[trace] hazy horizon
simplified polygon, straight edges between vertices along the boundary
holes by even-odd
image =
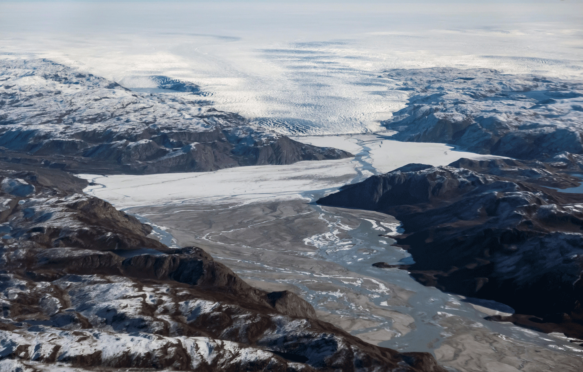
[[[367,1],[363,3],[355,1],[304,3],[250,1],[230,2],[177,2],[127,1],[118,3],[83,1],[56,2],[30,1],[16,3],[0,2],[0,53],[6,57],[43,57],[112,79],[130,88],[149,87],[148,75],[164,75],[196,83],[208,93],[219,109],[236,112],[248,117],[272,120],[296,120],[313,123],[319,133],[359,132],[378,128],[378,121],[388,118],[403,105],[407,95],[390,90],[390,81],[379,85],[375,79],[380,71],[396,68],[453,67],[460,68],[494,68],[507,73],[531,73],[568,78],[582,78],[583,72],[583,2],[547,1],[431,2],[418,1],[406,3]]]

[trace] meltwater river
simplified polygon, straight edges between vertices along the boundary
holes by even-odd
[[[403,351],[426,351],[431,352],[440,346],[442,340],[448,335],[435,319],[441,314],[446,313],[454,314],[474,322],[474,326],[487,328],[493,333],[545,347],[557,348],[577,352],[569,342],[540,333],[510,325],[484,320],[484,313],[474,308],[469,302],[504,312],[513,312],[510,307],[495,302],[476,299],[467,299],[443,292],[433,287],[426,287],[414,280],[405,270],[395,269],[379,269],[371,265],[377,262],[385,262],[392,265],[413,263],[413,258],[404,250],[393,245],[395,240],[382,235],[396,231],[396,226],[388,226],[380,221],[360,218],[360,225],[355,229],[348,231],[349,239],[332,239],[319,248],[319,258],[340,264],[350,271],[369,277],[373,277],[414,293],[408,300],[408,306],[393,306],[392,309],[411,316],[415,321],[415,328],[404,335],[380,343],[380,345]],[[321,197],[338,189],[332,189],[304,192],[303,196],[311,199],[311,207],[319,213],[322,218],[329,222],[331,236],[339,229],[343,214],[353,214],[348,210],[323,208],[315,203]],[[360,182],[367,178],[366,174],[381,174],[371,163],[371,147],[384,137],[379,135],[377,140],[362,140],[356,137],[355,141],[362,149],[354,159],[361,164],[358,173],[351,183]],[[386,299],[363,287],[358,290],[367,295],[380,307]],[[374,328],[392,327],[390,318],[387,323]],[[370,330],[364,329],[359,332],[365,332]]]
[[[480,158],[480,155],[460,152],[446,145],[402,143],[391,140],[387,133],[347,136],[303,137],[302,141],[322,146],[332,146],[352,152],[356,157],[339,161],[303,162],[287,166],[244,167],[204,173],[104,177],[85,175],[97,184],[86,190],[156,226],[156,235],[168,245],[199,245],[254,285],[294,288],[329,321],[366,340],[402,351],[426,351],[442,356],[444,344],[451,343],[452,337],[469,334],[485,349],[459,351],[459,357],[472,359],[488,350],[500,355],[495,363],[505,363],[503,352],[536,364],[531,354],[535,352],[559,365],[558,359],[582,363],[583,349],[561,337],[543,334],[509,324],[486,321],[484,317],[493,311],[512,312],[507,306],[486,301],[467,299],[419,284],[405,270],[376,268],[371,265],[377,261],[391,264],[410,263],[412,259],[407,252],[393,245],[395,241],[388,236],[399,230],[399,223],[393,217],[379,213],[318,206],[315,201],[345,184],[359,182],[374,174],[383,173],[412,162],[444,166],[462,157]],[[453,330],[443,322],[448,318],[465,325]],[[342,323],[346,319],[352,319],[351,323]]]

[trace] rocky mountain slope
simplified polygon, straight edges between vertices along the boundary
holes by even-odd
[[[272,164],[288,164],[303,160],[337,159],[352,156],[347,152],[330,148],[320,148],[300,143],[255,125],[239,115],[215,110],[196,85],[162,76],[150,76],[149,83],[157,89],[131,91],[114,82],[46,60],[1,59],[0,64],[0,160],[78,171],[97,173],[130,173],[141,174],[171,172],[208,171],[237,166]]]
[[[411,92],[407,105],[382,125],[398,132],[393,138],[405,141],[449,143],[473,152],[506,156],[521,159],[537,159],[543,161],[561,161],[566,157],[576,158],[578,164],[583,164],[583,82],[529,75],[511,75],[488,69],[429,68],[413,70],[390,70],[381,76],[400,82],[399,89]]]
[[[374,210],[389,214],[401,221],[405,232],[396,237],[398,244],[410,251],[415,263],[405,266],[394,263],[377,263],[377,267],[405,267],[420,282],[454,293],[497,301],[512,306],[516,311],[516,315],[503,319],[545,331],[558,331],[583,340],[583,195],[554,189],[579,185],[580,179],[542,163],[528,163],[507,159],[480,161],[462,159],[445,167],[411,164],[383,175],[371,177],[363,182],[346,186],[336,193],[319,200],[322,205]]]
[[[368,344],[328,323],[318,320],[311,305],[293,293],[287,291],[270,293],[251,287],[224,265],[216,261],[200,248],[171,249],[150,237],[151,227],[116,209],[104,201],[81,194],[86,182],[61,171],[0,162],[0,226],[2,230],[0,272],[0,371],[79,370],[155,369],[209,371],[444,371],[428,353],[402,353]]]

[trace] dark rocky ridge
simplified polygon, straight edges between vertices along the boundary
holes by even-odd
[[[45,60],[0,60],[0,159],[11,162],[64,169],[75,172],[108,174],[115,173],[147,174],[173,172],[208,171],[240,166],[275,164],[283,165],[305,160],[338,159],[353,156],[345,151],[306,145],[252,124],[240,115],[218,111],[211,106],[211,102],[199,100],[200,90],[195,84],[161,76],[150,77],[161,88],[155,93],[133,92],[111,81]]]
[[[251,287],[230,270],[199,248],[192,247],[172,250],[148,236],[152,229],[103,201],[79,193],[87,183],[59,170],[35,169],[28,166],[0,162],[0,184],[9,186],[0,188],[0,225],[3,235],[1,240],[0,303],[2,307],[0,322],[0,369],[29,371],[43,368],[72,367],[83,369],[167,369],[171,370],[222,371],[427,371],[444,372],[431,355],[424,353],[400,353],[368,344],[328,323],[318,320],[311,305],[292,292],[267,292]]]
[[[169,250],[161,242],[147,237],[152,230],[150,226],[142,224],[134,217],[118,211],[110,204],[102,200],[82,194],[82,189],[86,186],[87,182],[62,171],[51,169],[35,169],[30,166],[0,162],[1,167],[0,176],[4,180],[8,179],[17,180],[27,185],[31,185],[34,191],[26,195],[22,195],[0,192],[0,199],[4,204],[4,208],[0,213],[0,224],[7,234],[3,240],[4,246],[17,248],[32,247],[52,248],[57,247],[70,247],[101,250],[115,250],[136,249],[140,247],[149,247],[162,250]]]
[[[389,70],[382,76],[399,82],[399,89],[411,92],[407,106],[394,114],[392,118],[382,123],[388,128],[399,132],[392,137],[397,140],[420,142],[435,142],[451,144],[472,152],[499,155],[522,159],[562,163],[567,158],[575,160],[579,169],[583,163],[583,82],[531,75],[511,75],[488,69],[427,68],[429,69]]]
[[[518,315],[504,319],[545,331],[560,331],[571,337],[583,339],[583,195],[564,193],[547,187],[565,187],[578,185],[581,180],[541,163],[527,163],[506,159],[479,161],[462,159],[445,167],[411,164],[383,175],[371,177],[363,182],[343,187],[341,191],[318,200],[323,205],[373,210],[390,214],[402,222],[405,233],[396,238],[398,243],[412,254],[415,263],[406,267],[419,282],[451,292],[467,296],[498,301],[514,308]],[[377,263],[378,267],[392,266],[385,263]]]

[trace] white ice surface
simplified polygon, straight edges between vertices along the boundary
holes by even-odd
[[[196,173],[180,173],[149,175],[142,176],[120,175],[110,176],[80,175],[106,187],[90,186],[84,191],[113,203],[117,208],[185,202],[192,203],[229,203],[298,198],[303,191],[333,187],[339,183],[328,180],[328,177],[338,177],[355,173],[351,158],[336,161],[302,162],[286,166],[256,166],[227,169],[214,172]]]
[[[328,161],[307,161],[285,166],[260,166],[242,167],[202,173],[175,173],[138,176],[132,175],[103,176],[86,174],[80,177],[94,181],[97,185],[88,187],[85,192],[106,200],[120,208],[153,205],[185,203],[245,203],[303,198],[302,193],[311,191],[337,188],[347,183],[362,171],[362,163],[353,158]],[[446,165],[462,157],[481,158],[486,156],[469,153],[452,151],[451,147],[443,144],[409,143],[387,140],[383,136],[369,135],[353,135],[355,136],[301,137],[311,144],[337,147],[357,153],[371,149],[370,156],[365,156],[364,162],[371,161],[377,172],[384,173],[413,162],[435,165]],[[365,175],[373,175],[369,170]]]
[[[486,159],[495,157],[491,156],[479,155],[472,153],[460,151],[452,151],[453,147],[442,144],[432,143],[411,143],[395,141],[383,141],[383,145],[376,147],[371,144],[371,154],[372,164],[380,173],[385,173],[410,163],[415,163],[426,164],[434,166],[445,165],[449,164],[463,157],[470,158],[479,158]]]
[[[362,151],[364,152],[364,161],[369,162],[378,173],[385,173],[411,163],[418,163],[436,166],[449,164],[463,157],[470,158],[494,158],[493,156],[479,155],[474,153],[459,151],[454,151],[452,147],[444,144],[434,143],[400,142],[402,141],[388,140],[382,135],[370,134],[372,135],[324,136],[298,137],[293,139],[316,146],[329,147],[333,147],[348,151],[356,155]]]
[[[580,0],[564,1],[431,1],[361,0],[294,2],[288,0],[231,2],[216,1],[174,2],[149,1],[145,2],[70,2],[2,2],[0,13],[0,54],[7,57],[34,56],[48,58],[111,79],[133,89],[153,87],[151,75],[163,75],[197,84],[208,93],[218,109],[239,113],[250,118],[264,118],[264,124],[285,132],[292,125],[302,126],[306,134],[354,133],[378,129],[378,121],[387,119],[405,103],[409,93],[393,89],[397,83],[378,76],[385,70],[399,68],[452,67],[463,68],[492,68],[508,73],[531,73],[580,79],[583,75],[583,4]]]

